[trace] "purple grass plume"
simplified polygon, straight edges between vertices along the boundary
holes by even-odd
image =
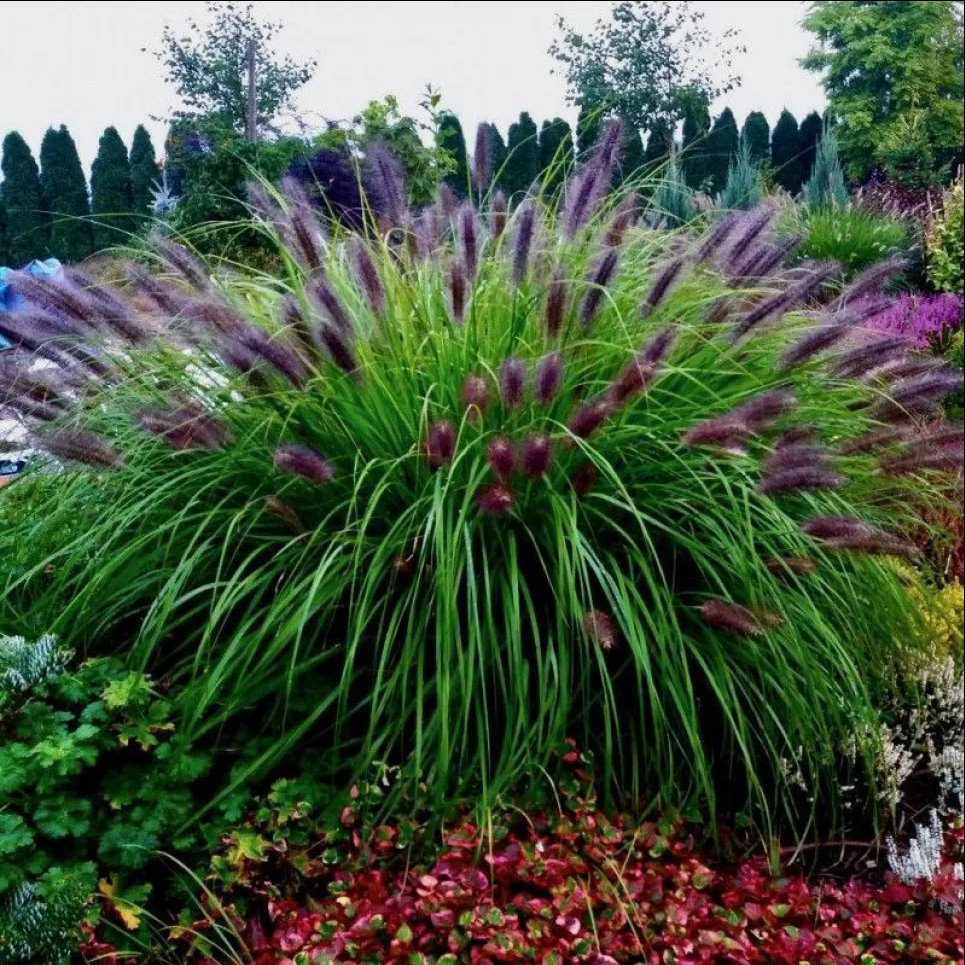
[[[465,318],[468,289],[464,266],[454,259],[449,265],[447,282],[448,286],[449,305],[453,323],[460,326]]]
[[[292,530],[297,533],[302,533],[306,531],[305,525],[292,507],[278,496],[271,495],[264,498],[264,510],[282,521]]]
[[[762,495],[790,494],[796,492],[809,492],[838,489],[844,485],[847,480],[843,476],[819,465],[799,465],[768,472],[760,481],[757,488]]]
[[[592,462],[585,462],[576,468],[571,477],[571,482],[575,495],[581,499],[589,495],[595,485],[598,474],[596,467]]]
[[[858,379],[890,363],[907,355],[911,347],[910,341],[903,336],[877,336],[865,339],[862,343],[838,356],[831,370],[833,375],[839,378]]]
[[[344,305],[329,283],[323,279],[317,279],[310,285],[310,294],[314,301],[320,306],[330,322],[335,327],[343,334],[348,335],[353,331],[353,323]]]
[[[489,185],[493,177],[492,162],[492,140],[493,134],[491,124],[481,121],[477,127],[473,160],[473,178],[476,188],[483,193]]]
[[[736,216],[730,232],[733,236],[726,254],[725,262],[730,271],[746,257],[760,237],[765,233],[770,226],[776,214],[774,207],[762,205],[751,211],[744,213],[734,212]]]
[[[479,268],[480,247],[479,228],[477,214],[473,204],[467,203],[460,208],[458,216],[458,236],[461,247],[463,265],[466,277],[471,284],[475,279]]]
[[[426,458],[430,468],[437,469],[450,464],[454,458],[456,443],[456,433],[452,423],[447,420],[438,420],[430,425],[428,432],[426,444]]]
[[[763,627],[761,622],[755,614],[747,607],[728,601],[720,599],[711,599],[706,601],[701,605],[700,612],[705,622],[712,628],[726,631],[742,636],[756,637],[763,635]]]
[[[509,357],[501,365],[499,371],[499,382],[501,399],[506,408],[513,409],[519,406],[522,402],[524,397],[527,374],[527,366],[521,359],[514,357]]]
[[[505,484],[497,483],[482,488],[477,495],[477,502],[481,511],[485,514],[495,516],[502,515],[510,511],[515,503],[515,498],[511,490]]]
[[[391,225],[396,227],[404,225],[407,206],[404,182],[404,174],[401,164],[392,150],[386,144],[374,144],[368,149],[366,161],[373,191],[377,196],[378,208],[384,212]]]
[[[549,436],[543,433],[537,433],[529,436],[524,440],[520,448],[519,461],[522,474],[529,478],[537,478],[545,474],[549,468],[552,461],[552,445]]]
[[[310,199],[301,183],[294,177],[288,176],[282,179],[281,185],[285,198],[286,214],[277,226],[282,239],[303,266],[311,273],[320,270],[324,262],[323,230]]]
[[[568,424],[569,433],[581,439],[587,439],[598,430],[612,413],[613,409],[609,401],[605,399],[592,399],[579,406],[572,416]]]
[[[584,296],[579,313],[579,322],[584,329],[588,329],[594,321],[598,313],[603,300],[604,293],[608,286],[615,276],[619,259],[619,252],[614,249],[608,249],[596,263],[588,279],[589,286]]]
[[[612,616],[608,613],[599,609],[594,609],[585,614],[582,621],[583,629],[591,643],[597,646],[604,652],[610,652],[616,648],[618,641],[618,632],[616,624]]]
[[[537,363],[534,380],[536,400],[541,404],[547,404],[553,400],[557,394],[562,383],[563,373],[563,362],[562,353],[554,351],[546,354]]]
[[[787,573],[795,575],[808,575],[817,571],[817,564],[808,557],[796,556],[785,556],[767,560],[765,566],[770,572],[778,574]]]
[[[556,338],[561,332],[567,304],[567,284],[561,268],[557,268],[548,284],[544,318],[546,333],[550,338]]]
[[[819,355],[835,347],[846,337],[853,328],[850,324],[820,324],[787,346],[778,363],[778,371],[783,372],[796,366],[810,361]]]
[[[508,202],[506,196],[501,190],[497,190],[492,195],[489,206],[489,229],[492,237],[497,239],[502,236],[507,226],[509,213]]]
[[[175,450],[188,450],[195,449],[216,450],[222,447],[228,437],[227,429],[210,414],[194,408],[180,408],[169,410],[147,411],[139,413],[137,420],[139,426],[148,433],[162,438]]]
[[[881,400],[871,411],[871,417],[881,421],[898,420],[911,416],[928,414],[945,398],[954,393],[960,393],[963,389],[963,381],[962,372],[943,367],[893,384],[889,397]]]
[[[663,300],[680,274],[684,264],[684,258],[676,258],[665,265],[654,277],[650,290],[641,308],[641,314],[645,317],[649,316]]]
[[[604,234],[602,242],[603,247],[617,248],[621,246],[629,230],[635,225],[640,213],[640,196],[635,192],[630,192],[620,203],[615,210]]]
[[[588,162],[571,177],[565,188],[562,225],[565,238],[573,238],[591,219],[609,190],[616,161],[622,139],[622,123],[615,119],[608,122],[601,136],[594,154]]]
[[[634,397],[647,391],[653,382],[660,368],[670,351],[675,337],[671,327],[664,327],[651,338],[622,371],[611,386],[609,392],[609,399],[615,405],[623,405]]]
[[[862,271],[843,291],[838,300],[839,305],[844,306],[857,299],[868,295],[881,293],[887,284],[897,275],[908,267],[908,260],[902,256],[893,256],[874,264]]]
[[[363,293],[372,311],[377,315],[383,314],[386,307],[386,301],[385,292],[378,269],[367,245],[361,238],[356,238],[352,245],[352,262],[355,272],[356,282]]]
[[[713,229],[705,234],[691,254],[692,261],[697,264],[702,264],[721,251],[737,227],[740,221],[739,212],[732,211],[724,215],[716,224]]]
[[[40,437],[40,444],[42,448],[55,457],[64,461],[77,462],[96,468],[119,469],[123,467],[125,462],[123,455],[101,437],[91,432],[77,429],[61,428]]]
[[[294,444],[283,444],[276,448],[273,455],[274,465],[278,470],[302,477],[316,484],[323,484],[331,482],[335,477],[334,469],[330,462],[311,447]]]
[[[852,517],[840,515],[815,516],[801,524],[801,531],[816,540],[829,550],[859,552],[876,555],[914,556],[918,551],[913,545],[895,536]]]
[[[358,364],[347,335],[332,325],[324,325],[319,328],[318,336],[320,343],[336,366],[348,375],[358,380],[359,375]]]
[[[468,375],[464,383],[461,396],[463,405],[467,408],[473,407],[480,413],[485,412],[488,407],[490,399],[489,383],[483,377],[476,375]]]
[[[535,232],[537,211],[535,205],[532,201],[525,201],[516,212],[513,237],[511,278],[514,286],[518,287],[525,281],[528,271]]]
[[[487,460],[492,471],[497,477],[506,480],[512,476],[516,468],[516,457],[513,445],[505,436],[497,436],[490,441],[487,447]]]
[[[184,246],[157,233],[153,233],[148,239],[151,246],[160,256],[165,263],[172,268],[198,292],[204,293],[210,290],[211,284],[209,272],[206,265]]]

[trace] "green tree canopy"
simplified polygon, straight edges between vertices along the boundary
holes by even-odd
[[[5,207],[0,197],[0,266],[9,264],[12,260],[9,255],[9,250],[7,228],[7,216]]]
[[[508,155],[508,151],[506,143],[496,124],[489,124],[491,163],[494,182],[496,186],[502,188],[502,174]]]
[[[507,192],[510,196],[523,194],[528,191],[540,175],[540,156],[539,139],[537,126],[528,112],[521,112],[518,121],[510,126],[507,140],[508,156],[505,171],[504,183]]]
[[[674,121],[683,116],[687,97],[699,89],[709,100],[732,89],[739,79],[729,71],[737,34],[732,29],[715,38],[704,24],[704,14],[690,5],[660,0],[626,0],[614,4],[608,18],[600,19],[586,36],[558,18],[557,24],[561,35],[549,49],[567,80],[569,101],[582,107],[598,106],[625,119],[633,126],[649,130],[658,117]]]
[[[750,160],[754,165],[759,166],[770,159],[770,130],[769,125],[764,114],[758,111],[753,111],[746,117],[741,134],[742,140],[746,143]]]
[[[282,57],[272,48],[272,42],[282,27],[280,23],[260,21],[255,17],[252,4],[207,2],[210,23],[202,24],[192,18],[177,33],[169,24],[164,28],[160,49],[154,53],[166,70],[166,79],[176,90],[184,105],[178,116],[222,115],[239,134],[245,130],[247,97],[247,57],[250,44],[255,48],[256,118],[258,129],[266,128],[281,111],[292,109],[294,93],[310,79],[317,64],[314,60],[300,63],[287,56]]]
[[[707,159],[708,177],[711,183],[711,190],[715,193],[721,191],[725,185],[732,160],[738,152],[740,139],[735,117],[729,108],[725,108],[716,119],[705,141],[705,151]]]
[[[143,125],[138,125],[133,136],[130,155],[131,188],[133,211],[137,219],[148,218],[154,193],[154,185],[160,178],[160,169],[156,159],[155,149],[149,134]]]
[[[100,138],[98,153],[92,165],[91,186],[91,204],[94,221],[93,233],[95,250],[100,250],[124,243],[134,226],[131,215],[133,211],[131,173],[127,149],[115,127],[108,127]]]
[[[771,162],[777,183],[792,195],[797,194],[802,184],[800,156],[800,139],[798,121],[786,108],[783,110],[773,131],[771,146]]]
[[[0,201],[6,213],[7,260],[12,267],[21,267],[32,259],[48,257],[50,242],[50,219],[43,196],[38,167],[29,147],[19,132],[11,132],[4,138],[0,166],[4,178],[0,190]]]
[[[572,164],[574,154],[573,133],[567,120],[557,117],[552,120],[545,120],[542,125],[539,138],[540,166],[547,192],[551,194],[558,190],[564,182],[566,173]]]
[[[688,186],[695,189],[700,187],[709,174],[705,140],[711,125],[709,106],[705,97],[698,93],[688,100],[685,110],[682,135],[682,154],[680,160],[681,170]]]
[[[62,125],[58,129],[48,128],[42,142],[40,152],[40,176],[42,190],[46,205],[51,214],[50,235],[50,253],[63,262],[78,262],[90,255],[93,249],[92,230],[86,180],[74,142],[67,128]]]
[[[451,169],[442,180],[461,198],[466,198],[469,188],[469,173],[466,141],[461,123],[456,115],[448,111],[443,111],[440,116],[436,136],[436,146],[447,153],[451,160]]]
[[[922,142],[914,153],[930,152],[937,161],[953,156],[962,147],[965,50],[961,3],[954,0],[896,0],[875,2],[846,0],[813,2],[803,22],[818,42],[802,61],[805,67],[821,74],[831,114],[840,126],[836,131],[846,172],[851,177],[862,177],[874,163],[887,159],[882,153],[886,145],[901,146],[908,143],[909,131]]]
[[[824,127],[823,119],[819,113],[812,111],[802,120],[799,130],[799,151],[798,151],[801,181],[805,182],[810,178],[814,165],[817,146],[821,139]]]

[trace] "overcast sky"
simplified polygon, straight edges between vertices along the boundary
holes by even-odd
[[[481,119],[496,122],[504,131],[521,110],[528,110],[537,121],[560,114],[574,120],[574,111],[565,104],[563,78],[550,72],[554,64],[546,50],[556,34],[555,17],[559,13],[575,26],[587,28],[611,6],[603,2],[406,2],[256,2],[258,14],[286,24],[277,46],[299,58],[316,57],[320,67],[299,96],[298,111],[309,118],[349,118],[369,101],[394,92],[407,112],[415,113],[427,82],[442,90],[444,105],[457,112],[469,133]],[[158,62],[142,49],[156,47],[165,21],[178,28],[191,14],[204,18],[203,2],[114,3],[9,3],[3,15],[3,51],[0,57],[0,137],[13,128],[21,132],[36,153],[48,125],[68,124],[88,170],[102,129],[114,124],[128,143],[137,123],[146,123],[161,153],[165,126],[149,117],[169,113],[175,102]],[[716,34],[736,26],[748,51],[734,65],[744,80],[740,88],[725,98],[741,122],[750,109],[763,110],[772,124],[785,105],[799,117],[825,104],[817,79],[796,65],[809,43],[800,23],[805,5],[799,2],[756,2],[695,3],[707,12],[707,24]]]

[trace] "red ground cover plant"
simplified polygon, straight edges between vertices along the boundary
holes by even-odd
[[[948,829],[943,867],[932,881],[907,886],[890,875],[865,878],[773,876],[762,858],[721,866],[697,849],[693,836],[681,821],[635,822],[601,813],[592,798],[569,794],[556,813],[524,814],[508,811],[486,831],[466,821],[445,832],[437,858],[418,864],[406,843],[411,828],[383,825],[365,832],[360,808],[345,808],[338,833],[290,849],[280,837],[242,856],[233,840],[225,850],[245,898],[240,904],[225,902],[216,913],[232,918],[248,952],[239,959],[259,965],[366,965],[383,962],[488,965],[499,963],[695,965],[699,963],[829,963],[962,962],[965,951],[960,879],[953,865],[961,858],[963,836],[961,820]],[[189,961],[220,965],[220,958],[187,953]],[[203,936],[206,922],[194,925]]]

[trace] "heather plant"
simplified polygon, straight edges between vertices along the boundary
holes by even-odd
[[[781,268],[788,246],[771,239],[769,210],[725,217],[702,239],[635,228],[633,200],[607,198],[622,134],[612,123],[566,185],[559,213],[530,196],[509,216],[504,204],[480,212],[448,193],[421,213],[386,204],[377,230],[355,235],[322,224],[297,184],[254,191],[257,225],[279,248],[277,274],[224,272],[170,239],[156,239],[156,271],[132,264],[127,291],[106,289],[71,271],[62,286],[16,285],[43,300],[43,310],[1,321],[25,362],[37,351],[56,361],[65,383],[55,396],[9,395],[7,405],[45,404],[28,415],[38,448],[96,478],[105,503],[82,537],[37,570],[9,581],[8,592],[38,582],[57,629],[72,646],[116,650],[132,667],[178,683],[177,724],[181,740],[230,740],[237,720],[254,715],[272,741],[250,772],[297,746],[323,750],[321,779],[344,784],[379,760],[402,765],[437,799],[467,793],[486,803],[545,765],[562,739],[571,736],[596,755],[607,794],[627,800],[749,811],[761,823],[833,816],[841,778],[836,750],[857,719],[875,723],[876,694],[895,657],[891,639],[914,640],[920,628],[898,576],[879,557],[913,552],[898,534],[907,491],[938,492],[945,476],[921,451],[944,443],[913,429],[962,378],[937,366],[914,370],[905,340],[886,335],[857,345],[849,337],[861,317],[848,301],[884,283],[881,269],[822,306],[830,264]],[[782,761],[794,753],[807,776],[810,801],[782,778]],[[404,196],[388,163],[380,172],[382,197]],[[878,445],[873,432],[897,426],[908,431]]]
[[[917,293],[901,293],[881,310],[867,318],[866,326],[880,332],[886,332],[907,337],[920,349],[947,344],[953,333],[961,329],[965,310],[961,296],[948,294],[928,295]]]

